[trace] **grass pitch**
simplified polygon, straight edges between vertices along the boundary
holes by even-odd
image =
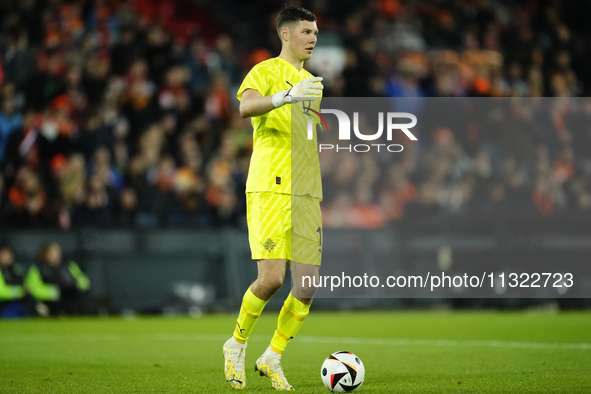
[[[366,369],[366,382],[357,392],[364,393],[591,393],[591,312],[567,312],[552,314],[517,312],[426,312],[332,313],[313,311],[295,340],[289,346],[283,358],[283,365],[290,383],[301,393],[328,393],[320,380],[320,365],[331,352],[346,350],[356,353],[364,362]],[[182,318],[141,318],[133,320],[115,318],[0,321],[0,393],[233,393],[223,378],[222,345],[232,332],[235,320],[234,315],[213,315],[198,319]],[[266,311],[256,326],[247,351],[247,392],[274,393],[268,380],[255,374],[252,368],[256,359],[265,349],[275,328],[277,312]]]

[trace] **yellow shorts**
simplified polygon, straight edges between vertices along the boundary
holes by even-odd
[[[320,199],[310,197],[298,196],[268,192],[253,192],[246,193],[247,201],[247,216],[249,240],[253,260],[268,259],[283,259],[303,264],[320,265],[322,250],[322,220],[320,206]]]

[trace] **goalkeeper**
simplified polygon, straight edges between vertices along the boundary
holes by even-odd
[[[277,20],[277,32],[282,43],[280,56],[259,63],[247,74],[236,96],[240,101],[240,115],[245,118],[252,118],[253,132],[253,150],[246,187],[248,232],[252,258],[257,260],[258,276],[245,293],[233,335],[223,346],[226,379],[234,389],[243,390],[246,385],[244,366],[247,340],[266,304],[281,287],[285,278],[286,264],[290,264],[294,285],[279,314],[277,328],[266,351],[256,360],[255,369],[262,376],[267,376],[276,390],[286,391],[294,389],[286,380],[281,365],[281,356],[288,343],[296,334],[308,314],[315,290],[303,288],[300,278],[305,275],[310,277],[317,276],[321,260],[322,240],[322,222],[320,208],[322,193],[316,136],[311,139],[305,138],[305,130],[292,134],[292,111],[307,112],[310,108],[318,111],[323,87],[321,77],[315,77],[303,68],[304,61],[310,59],[317,41],[316,15],[300,7],[287,7],[279,13]]]

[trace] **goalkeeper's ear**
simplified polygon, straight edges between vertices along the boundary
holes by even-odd
[[[288,27],[285,24],[278,32],[278,34],[281,42],[283,43],[287,43],[289,40],[289,36],[290,32]]]

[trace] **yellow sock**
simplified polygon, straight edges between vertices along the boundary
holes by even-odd
[[[250,288],[245,292],[241,306],[240,312],[233,335],[237,342],[242,343],[246,343],[247,340],[255,325],[267,302],[259,298],[253,293]]]
[[[310,305],[307,305],[295,298],[290,293],[283,306],[280,312],[278,320],[278,325],[270,345],[272,350],[277,353],[282,354],[288,343],[297,333],[303,323],[309,312]]]

